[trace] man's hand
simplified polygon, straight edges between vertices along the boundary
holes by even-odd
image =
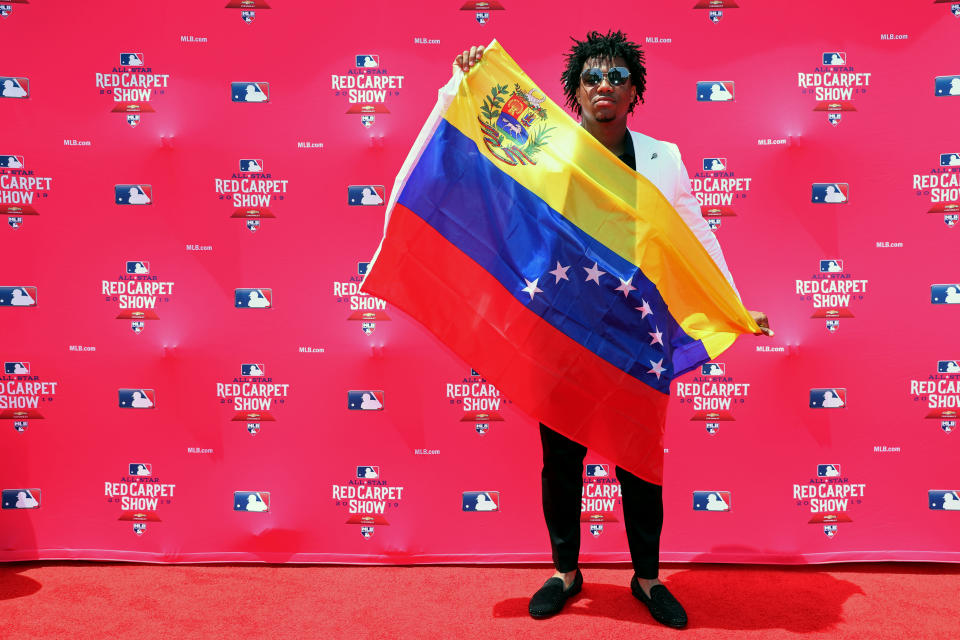
[[[772,336],[775,334],[769,325],[769,320],[767,316],[764,312],[748,310],[748,312],[760,328],[760,332],[754,335],[761,335]]]
[[[465,73],[476,64],[480,61],[485,48],[481,45],[476,45],[458,55],[453,62],[453,71],[455,72],[458,68]]]

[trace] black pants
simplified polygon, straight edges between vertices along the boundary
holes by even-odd
[[[578,566],[581,526],[580,520],[583,479],[583,464],[587,448],[550,429],[541,422],[540,429],[543,453],[542,488],[543,511],[551,542],[554,566],[561,572],[574,571]],[[625,528],[634,571],[639,578],[652,579],[658,577],[659,555],[659,542],[663,520],[662,487],[643,480],[617,466],[616,475],[621,487]]]

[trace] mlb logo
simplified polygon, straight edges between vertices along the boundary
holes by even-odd
[[[735,98],[735,83],[732,81],[699,81],[696,83],[697,95],[697,101],[709,102],[724,101],[733,101]]]
[[[148,184],[117,184],[115,187],[115,203],[119,205],[147,205],[152,204],[152,186]]]
[[[365,321],[361,323],[361,329],[363,333],[367,336],[372,335],[376,327],[376,323],[374,322]]]
[[[951,433],[955,429],[957,424],[956,420],[941,420],[941,429],[946,433]]]
[[[352,390],[348,392],[348,410],[355,410],[378,411],[383,410],[384,394],[383,390]]]
[[[380,66],[380,59],[379,55],[371,54],[359,54],[355,56],[355,63],[357,68],[376,68]]]
[[[477,11],[475,15],[477,22],[482,25],[488,21],[490,17],[490,11]]]
[[[603,531],[603,523],[591,523],[589,527],[590,532],[595,538],[601,535]]]
[[[717,217],[706,217],[709,228],[713,231],[715,231],[721,227],[722,218]]]
[[[143,321],[131,321],[131,329],[135,334],[139,334],[143,331],[145,324]]]
[[[150,261],[126,261],[126,274],[150,274]]]
[[[247,219],[246,224],[247,228],[253,233],[257,231],[261,227],[261,223],[259,219]]]
[[[944,222],[948,227],[952,227],[956,225],[959,217],[958,214],[945,214],[944,217]]]
[[[724,171],[727,167],[727,158],[703,158],[703,171]]]
[[[825,535],[829,538],[833,538],[836,534],[839,527],[835,524],[824,525],[824,530]]]
[[[831,332],[835,332],[839,326],[839,320],[835,319],[826,319],[826,328]]]
[[[364,127],[368,128],[374,124],[375,120],[375,114],[362,114],[360,119],[361,123]]]
[[[846,406],[846,388],[815,388],[810,390],[809,395],[809,408],[842,408]]]
[[[241,19],[247,24],[251,24],[254,20],[256,15],[255,11],[249,10],[243,10],[240,14]]]
[[[823,260],[823,259],[819,261],[819,269],[821,273],[837,273],[843,271],[843,259],[829,259]]]
[[[254,422],[247,422],[247,429],[250,435],[255,435],[259,432],[261,427],[260,423]]]
[[[366,275],[369,268],[370,262],[357,262],[357,271],[358,275]]]
[[[693,510],[708,511],[730,511],[731,507],[731,492],[727,491],[693,491]]]
[[[828,122],[833,126],[837,126],[840,122],[842,118],[842,113],[838,112],[828,112],[827,115]]]
[[[37,287],[33,286],[0,286],[0,306],[37,306]]]
[[[817,477],[839,477],[841,469],[840,465],[836,464],[817,464]]]
[[[27,429],[28,425],[28,421],[14,421],[13,425],[15,430],[18,432],[23,432]]]
[[[234,491],[234,511],[260,512],[270,512],[270,492],[264,491]]]
[[[717,433],[719,429],[720,424],[716,422],[706,422],[705,427],[708,434],[713,435]]]
[[[462,493],[462,510],[466,512],[491,512],[500,510],[500,491],[466,491]]]
[[[937,369],[938,373],[960,373],[960,364],[955,360],[940,360],[938,362]]]
[[[356,478],[368,478],[372,479],[380,477],[380,466],[356,466]]]
[[[939,97],[954,96],[960,96],[960,76],[950,75],[952,76],[937,76],[935,79],[935,95]],[[3,94],[6,96],[6,89]]]
[[[702,365],[701,366],[701,374],[708,376],[721,376],[725,374],[725,363],[707,363]]]
[[[4,77],[0,76],[0,86],[2,86],[2,98],[29,98],[29,79],[24,77]]]
[[[24,168],[24,156],[3,154],[0,157],[0,167],[7,168]]]
[[[30,362],[4,362],[4,373],[10,375],[26,375],[30,373]]]
[[[131,476],[152,476],[152,464],[148,463],[129,463],[129,469],[128,474]]]
[[[951,5],[951,13],[956,17],[960,18],[960,3],[956,3]]]
[[[265,103],[270,101],[270,93],[269,82],[231,82],[231,101],[236,102],[244,102]]]
[[[931,304],[960,304],[960,284],[939,284],[935,285],[931,285]]]
[[[6,18],[5,17],[9,16],[12,11],[12,5],[8,4],[0,4],[0,17]]]
[[[708,12],[708,17],[713,24],[717,24],[723,16],[723,10],[712,10]]]
[[[956,490],[928,490],[928,497],[929,509],[934,510],[955,510],[960,511],[960,498]],[[4,508],[6,508],[6,489],[4,492]]]
[[[941,153],[940,156],[940,166],[960,166],[960,154],[956,153]]]
[[[586,473],[587,477],[609,477],[609,464],[588,464],[586,467]]]
[[[135,66],[139,67],[144,65],[144,57],[142,52],[138,53],[120,53],[120,66]]]
[[[140,122],[141,118],[140,114],[130,113],[126,117],[127,123],[134,129]]]
[[[2,509],[36,509],[40,507],[40,489],[2,489]]]
[[[348,205],[353,206],[376,206],[384,204],[385,190],[384,185],[350,185],[348,188]]]
[[[470,376],[473,377],[481,377],[481,374],[475,369],[471,368],[470,371]]]
[[[481,436],[486,434],[489,429],[489,423],[476,423],[475,428],[476,432]]]
[[[364,538],[369,540],[372,536],[374,532],[374,527],[367,525],[362,525],[360,528],[360,533]]]
[[[133,530],[136,535],[141,536],[144,532],[148,523],[142,522],[134,522],[132,526],[133,526]]]
[[[9,226],[14,229],[18,229],[22,226],[23,220],[22,216],[8,216],[8,222]]]
[[[241,376],[265,376],[263,363],[243,363],[241,366]]]
[[[257,172],[255,173],[263,172],[263,168],[264,164],[262,159],[241,159],[239,162],[241,172]]]
[[[846,64],[847,55],[846,52],[824,52],[822,55],[822,64],[825,66],[841,66]]]
[[[833,204],[840,203],[845,203],[848,201],[849,187],[848,183],[812,183],[812,189],[811,202],[816,203],[829,203]]]
[[[272,288],[237,288],[235,291],[235,308],[256,308],[260,309],[267,308],[272,308]]]
[[[126,389],[122,388],[118,390],[118,405],[120,408],[135,409],[151,409],[155,407],[156,398],[154,389]]]

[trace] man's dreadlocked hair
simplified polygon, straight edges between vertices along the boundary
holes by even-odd
[[[576,94],[581,82],[580,78],[585,62],[591,59],[610,60],[619,57],[625,61],[630,73],[630,79],[637,92],[637,96],[630,105],[628,112],[632,113],[637,101],[643,102],[643,95],[646,85],[646,72],[644,64],[644,53],[636,43],[629,41],[622,31],[609,31],[605,36],[597,31],[589,32],[583,42],[571,37],[574,43],[566,57],[568,63],[561,79],[563,83],[567,106],[580,115],[581,107],[577,101]]]

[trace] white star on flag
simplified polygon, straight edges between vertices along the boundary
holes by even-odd
[[[658,327],[655,327],[655,332],[647,332],[652,336],[650,345],[659,344],[663,345],[662,338],[662,332],[659,331]]]
[[[532,301],[536,293],[540,293],[543,291],[537,287],[539,277],[532,282],[523,278],[527,285],[526,287],[521,290],[530,294],[530,298]]]
[[[599,263],[595,262],[592,268],[584,268],[588,275],[585,281],[589,281],[593,280],[595,282],[599,285],[599,277],[607,273],[598,269],[598,264]]]
[[[628,280],[620,279],[621,285],[616,288],[617,291],[622,291],[626,299],[630,291],[636,290],[636,287],[632,286],[632,277]]]
[[[667,369],[661,365],[664,359],[662,358],[659,362],[655,362],[651,360],[650,363],[653,367],[648,373],[655,373],[659,381],[661,374]]]
[[[645,318],[648,315],[652,314],[652,311],[647,301],[642,299],[642,306],[635,308],[643,313],[642,314],[641,319]]]
[[[548,272],[556,278],[555,284],[558,284],[560,280],[569,280],[567,274],[567,270],[571,267],[567,266],[564,268],[558,260],[556,269]]]

